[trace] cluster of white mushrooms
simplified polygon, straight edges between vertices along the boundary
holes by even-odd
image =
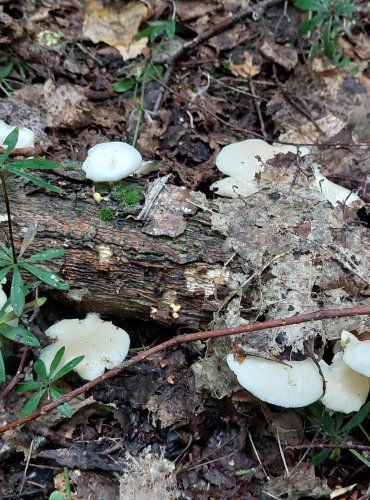
[[[316,362],[309,358],[302,361],[292,361],[280,362],[253,356],[246,356],[241,362],[233,354],[227,355],[227,363],[229,367],[235,374],[241,386],[263,401],[283,407],[289,408],[302,407],[319,400],[330,410],[348,413],[359,410],[366,401],[370,387],[370,340],[360,341],[351,332],[343,331],[341,337],[340,346],[342,350],[336,353],[330,365],[322,360]]]
[[[227,358],[228,365],[236,375],[240,384],[261,400],[285,407],[302,407],[320,399],[330,409],[347,413],[358,410],[364,403],[369,392],[370,362],[370,341],[361,342],[349,332],[342,332],[343,351],[336,353],[330,366],[323,361],[315,362],[311,359],[282,363],[248,355],[240,363],[232,353]],[[65,347],[62,365],[79,355],[84,355],[84,359],[74,370],[83,378],[90,381],[102,374],[106,368],[111,369],[122,363],[128,353],[130,342],[127,332],[100,318],[96,313],[89,313],[84,320],[75,319],[63,320],[53,325],[44,333],[55,341],[42,350],[40,357],[48,370],[55,355],[61,347]],[[258,138],[227,145],[220,152],[216,161],[218,169],[228,177],[212,184],[209,189],[219,195],[233,198],[250,196],[258,191],[257,175],[263,172],[264,163],[280,153],[308,154],[308,149],[285,145],[270,145]],[[87,177],[95,182],[116,182],[134,173],[148,173],[147,162],[143,162],[140,154],[134,147],[122,142],[108,142],[92,146],[82,167]],[[331,182],[321,175],[318,166],[313,165],[314,187],[319,190],[333,203],[351,203],[359,198],[348,190]],[[35,138],[32,131],[20,126],[17,148],[33,148]],[[0,147],[4,145],[5,138],[15,128],[0,120]],[[0,285],[0,306],[6,303],[7,298]]]
[[[258,192],[259,188],[257,177],[263,172],[265,163],[279,154],[293,153],[302,156],[309,154],[309,148],[276,144],[272,146],[260,139],[250,139],[244,141],[233,143],[224,147],[218,155],[216,159],[216,164],[220,172],[229,176],[214,183],[210,186],[210,190],[221,196],[231,198],[246,197]],[[318,165],[314,164],[312,166],[314,178],[309,187],[313,188],[321,192],[333,205],[340,204],[350,205],[355,201],[359,200],[358,196],[347,189],[332,182],[322,175]]]

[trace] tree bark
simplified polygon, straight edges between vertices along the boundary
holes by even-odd
[[[19,249],[28,226],[35,220],[38,224],[38,232],[26,255],[48,248],[64,247],[66,252],[63,261],[51,262],[48,267],[68,281],[71,288],[68,292],[53,291],[53,296],[58,300],[80,311],[107,314],[123,318],[154,319],[168,325],[175,323],[198,328],[212,320],[212,314],[229,291],[224,275],[224,264],[230,256],[222,250],[224,237],[211,229],[210,218],[207,211],[198,210],[196,214],[186,217],[186,229],[179,237],[155,236],[143,233],[143,222],[128,216],[117,204],[113,221],[102,221],[99,216],[99,207],[93,199],[91,186],[58,181],[64,188],[63,194],[59,196],[33,189],[33,185],[12,177],[10,181],[10,198],[16,246]],[[2,229],[0,239],[8,245],[7,222],[1,222]],[[54,175],[52,181],[56,184]]]

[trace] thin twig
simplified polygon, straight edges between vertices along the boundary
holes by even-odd
[[[258,99],[253,81],[253,80],[250,76],[249,81],[249,83],[250,89],[254,99],[254,105],[259,119],[261,132],[265,140],[268,136],[267,135],[265,126],[263,118],[260,107],[260,102]]]
[[[134,365],[158,353],[175,346],[191,342],[209,340],[209,339],[240,334],[249,335],[254,332],[269,329],[309,322],[340,317],[348,317],[360,315],[370,315],[370,305],[357,307],[338,309],[320,310],[308,313],[296,315],[281,319],[277,319],[229,328],[226,328],[203,332],[197,332],[179,335],[160,344],[150,349],[142,351],[134,357],[115,368],[106,372],[95,379],[68,393],[58,400],[47,404],[33,413],[14,422],[9,423],[0,427],[0,432],[4,432],[8,430],[19,426],[46,414],[63,403],[68,402],[77,396],[93,388],[98,384],[119,374],[125,369]]]
[[[306,444],[294,445],[289,445],[284,448],[284,450],[297,450],[310,448],[321,449],[337,449],[360,450],[370,452],[370,446],[368,445],[353,444],[341,443],[337,444],[327,443],[304,443]]]
[[[0,394],[0,401],[6,397],[18,381],[19,380],[22,373],[27,355],[29,348],[28,346],[25,346],[20,349],[23,351],[21,359],[16,373],[11,381]]]

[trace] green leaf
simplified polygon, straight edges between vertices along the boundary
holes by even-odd
[[[49,499],[50,500],[65,500],[65,498],[63,494],[58,491],[54,491],[50,494]]]
[[[59,370],[56,374],[56,375],[51,378],[52,382],[54,382],[61,378],[71,371],[83,360],[85,356],[83,355],[75,358],[70,361],[64,365],[62,369]]]
[[[0,324],[0,331],[3,336],[11,340],[21,343],[25,345],[34,346],[39,346],[40,344],[38,340],[32,332],[21,327],[13,327],[9,325],[5,324]]]
[[[31,170],[36,169],[41,170],[41,169],[45,170],[49,170],[56,169],[60,167],[59,163],[39,158],[29,158],[31,159],[26,159],[19,161],[14,161],[8,165],[14,170]]]
[[[0,283],[5,278],[13,267],[14,267],[13,264],[8,266],[7,266],[0,270]]]
[[[51,380],[54,373],[61,361],[65,352],[65,348],[64,346],[60,348],[55,355],[54,358],[51,363],[49,373],[49,377]]]
[[[54,273],[43,269],[25,262],[21,262],[19,265],[35,276],[43,282],[57,289],[62,290],[69,290],[69,284],[67,283],[60,277]]]
[[[38,359],[34,364],[34,371],[36,372],[38,380],[43,382],[47,382],[48,380],[48,375],[46,369],[45,363],[40,359]]]
[[[16,126],[10,133],[3,142],[4,145],[7,146],[6,150],[0,156],[0,166],[3,165],[6,160],[10,154],[14,149],[18,140],[19,134],[19,130]]]
[[[126,79],[124,80],[119,80],[114,82],[113,84],[113,88],[115,92],[120,93],[130,90],[135,87],[136,83],[134,79]]]
[[[319,1],[317,0],[297,0],[294,4],[295,7],[301,10],[309,11],[324,12],[328,12],[328,8]]]
[[[329,413],[325,411],[323,414],[322,418],[322,422],[323,428],[327,434],[333,435],[335,433],[335,429],[333,421]]]
[[[306,35],[313,30],[313,28],[322,22],[325,18],[325,16],[316,16],[306,21],[299,27],[298,32],[300,36],[304,36]]]
[[[11,61],[5,66],[0,68],[0,79],[3,79],[8,77],[12,71],[14,66],[12,61]]]
[[[341,428],[339,432],[342,433],[346,433],[358,426],[366,419],[370,411],[370,401],[366,403],[365,403],[359,411]]]
[[[22,177],[32,182],[36,185],[43,188],[56,193],[60,194],[62,191],[59,187],[55,186],[44,181],[32,175],[20,170],[13,169],[10,164],[3,168],[9,172]]]
[[[65,250],[62,248],[53,248],[55,249],[50,249],[46,250],[36,253],[31,256],[30,256],[29,260],[36,262],[44,261],[62,257],[65,255]]]
[[[314,456],[310,461],[311,464],[315,465],[319,465],[323,463],[326,459],[328,459],[331,454],[332,449],[323,449],[323,450]]]
[[[10,300],[15,314],[19,317],[23,311],[25,303],[25,298],[24,294],[22,290],[23,284],[22,278],[20,273],[18,265],[15,265],[14,268],[11,286],[10,295]]]
[[[0,242],[0,249],[1,247],[8,256],[9,256],[12,261],[13,261],[13,254],[11,249],[7,247],[4,243]]]
[[[21,418],[29,415],[33,413],[37,408],[46,389],[44,389],[37,393],[28,400],[24,406],[21,413]]]
[[[162,78],[164,72],[164,68],[160,65],[150,64],[145,71],[143,75],[143,83],[147,83],[153,79],[153,77],[160,79]]]
[[[41,382],[35,381],[24,381],[26,382],[21,382],[16,385],[16,390],[18,393],[22,393],[35,390],[36,389],[40,389],[45,386],[45,384]]]
[[[58,411],[64,416],[67,418],[71,418],[73,414],[72,415],[72,411],[68,403],[65,403],[57,407]]]
[[[360,454],[357,450],[351,450],[353,449],[349,450],[353,455],[370,468],[370,461],[368,460]]]
[[[63,415],[68,418],[72,418],[72,412],[70,406],[66,403],[63,404],[58,407],[58,411]],[[50,393],[53,399],[57,400],[61,399],[63,395],[55,388],[54,387],[50,387]]]
[[[11,257],[3,252],[1,250],[0,252],[0,258],[4,260],[2,261],[6,261],[7,265],[6,263],[7,266],[9,263],[10,261],[12,264],[13,260],[12,257]],[[3,263],[2,265],[4,265]]]
[[[6,380],[6,375],[4,362],[1,349],[0,350],[0,382],[5,382]]]

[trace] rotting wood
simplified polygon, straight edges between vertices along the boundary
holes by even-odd
[[[224,263],[232,256],[223,250],[224,237],[211,229],[208,214],[199,209],[196,215],[186,217],[187,225],[185,232],[177,238],[151,236],[142,232],[143,223],[121,212],[111,221],[102,221],[99,217],[99,206],[93,201],[91,187],[62,181],[64,191],[62,196],[56,196],[38,190],[27,196],[31,186],[18,179],[10,178],[10,198],[16,246],[18,251],[28,226],[36,220],[38,224],[38,232],[26,255],[48,248],[64,247],[66,251],[64,260],[49,264],[49,268],[58,273],[71,284],[69,292],[52,292],[56,299],[82,312],[90,311],[125,318],[133,317],[147,320],[151,318],[151,308],[157,309],[157,316],[153,318],[169,325],[175,322],[170,304],[174,303],[182,306],[176,323],[199,328],[212,320],[212,314],[231,291],[227,285],[227,279],[222,278]],[[6,222],[2,222],[1,240],[8,243]],[[240,265],[234,261],[235,271],[242,272]],[[53,176],[52,183],[61,179]]]

